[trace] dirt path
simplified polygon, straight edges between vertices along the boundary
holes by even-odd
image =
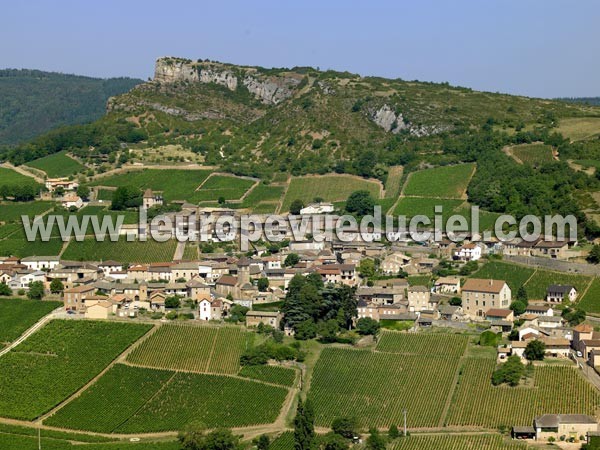
[[[18,339],[14,341],[9,345],[0,351],[0,356],[4,355],[24,341],[30,336],[42,327],[47,323],[54,318],[54,316],[57,311],[62,309],[62,306],[61,306],[40,319],[33,325],[22,334]]]
[[[22,175],[32,178],[37,182],[41,184],[44,184],[44,179],[26,170],[19,166],[15,166],[8,162],[6,162],[0,165],[0,166],[9,169],[13,170],[21,174]]]
[[[177,242],[177,244],[175,252],[173,257],[173,261],[183,260],[184,250],[185,252],[186,241],[182,241],[184,242]]]
[[[444,408],[440,416],[440,420],[438,424],[439,427],[444,427],[447,417],[450,408],[452,404],[453,397],[459,382],[462,365],[467,354],[469,345],[468,342],[462,356],[460,357],[458,366],[456,370],[455,375],[452,382],[451,388],[445,403]]]
[[[281,210],[283,206],[284,201],[290,186],[292,177],[290,174],[287,179],[287,180],[284,191],[278,203],[278,205],[275,211],[275,214],[281,214]]]
[[[400,190],[400,192],[395,202],[394,203],[386,213],[386,215],[393,215],[393,213],[396,209],[398,204],[403,197],[405,197],[405,190],[408,183],[414,172],[412,172],[408,174],[404,183]]]

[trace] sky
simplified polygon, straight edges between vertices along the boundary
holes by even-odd
[[[0,15],[0,68],[29,68],[101,77],[128,76],[146,79],[152,76],[156,58],[162,56],[209,59],[237,64],[276,67],[308,66],[409,80],[444,82],[476,89],[539,97],[582,96],[600,96],[600,0],[484,0],[308,1],[204,1],[104,0],[100,1],[32,0],[17,2],[4,0]]]

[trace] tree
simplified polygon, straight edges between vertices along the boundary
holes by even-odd
[[[317,325],[312,319],[308,319],[300,323],[295,326],[295,332],[294,337],[298,340],[306,340],[315,338],[317,334]]]
[[[510,308],[514,313],[515,315],[519,315],[523,314],[526,310],[527,305],[521,301],[517,300],[515,300],[510,304]]]
[[[220,205],[224,205],[226,201],[225,197],[223,196],[219,196],[218,199],[218,204]]]
[[[295,450],[314,450],[316,446],[315,440],[314,421],[314,413],[309,400],[304,403],[301,398],[298,401],[297,411],[294,420],[294,434]]]
[[[380,323],[375,320],[369,317],[362,317],[357,322],[357,330],[359,334],[364,335],[376,335],[380,328]]]
[[[372,176],[374,167],[377,163],[377,159],[376,155],[373,151],[369,150],[361,153],[356,161],[356,169],[359,175],[366,177]]]
[[[80,184],[78,187],[76,192],[78,196],[82,198],[83,199],[88,199],[90,194],[90,188],[86,185]]]
[[[233,435],[230,430],[224,429],[218,429],[205,435],[201,431],[191,430],[178,436],[183,450],[240,450],[242,447],[239,440],[239,437]]]
[[[492,385],[499,385],[505,383],[513,387],[518,385],[525,371],[525,367],[522,362],[520,357],[516,355],[512,355],[508,357],[507,361],[500,366],[492,375]]]
[[[286,256],[286,257],[284,261],[284,265],[287,267],[292,267],[299,263],[300,259],[299,255],[295,253],[291,253]]]
[[[51,293],[56,294],[60,293],[64,290],[64,286],[60,279],[56,278],[55,277],[50,284],[50,289]]]
[[[116,189],[113,194],[111,206],[111,210],[123,210],[128,208],[132,208],[136,207],[141,206],[142,202],[142,193],[140,189],[134,186],[121,186]]]
[[[346,204],[346,211],[359,217],[364,216],[368,214],[372,214],[375,206],[375,201],[372,197],[369,191],[364,190],[360,190],[352,193],[348,198]]]
[[[270,439],[268,435],[262,434],[256,441],[257,450],[268,450],[270,445]]]
[[[359,264],[359,271],[360,275],[364,278],[370,278],[374,276],[375,274],[375,263],[373,259],[367,258],[362,258]]]
[[[567,321],[570,326],[575,326],[581,324],[586,318],[586,314],[584,310],[578,309],[565,308],[562,313],[563,319]]]
[[[462,301],[461,297],[460,297],[454,296],[456,297],[452,297],[449,301],[449,305],[454,306],[460,306],[462,305]]]
[[[397,439],[400,435],[399,431],[396,425],[394,424],[392,424],[389,429],[388,435],[390,439]]]
[[[323,321],[319,322],[317,328],[317,332],[320,337],[320,340],[325,343],[332,343],[337,341],[337,336],[340,330],[339,322],[335,319],[329,319],[331,320]]]
[[[269,282],[268,278],[262,277],[258,279],[257,283],[257,287],[259,291],[263,292],[268,290],[269,286]]]
[[[29,285],[29,290],[27,294],[28,298],[31,299],[40,300],[43,298],[44,294],[44,287],[43,282],[39,281],[34,281],[36,282],[31,282]]]
[[[479,341],[479,346],[488,346],[495,347],[498,343],[502,336],[501,332],[497,334],[490,330],[486,330],[480,334]]]
[[[0,284],[0,296],[10,296],[12,295],[12,291],[11,289],[6,283],[2,282]]]
[[[321,438],[321,448],[324,450],[348,450],[348,442],[345,438],[338,434],[334,433],[329,433]]]
[[[546,347],[542,341],[536,339],[529,342],[526,347],[524,353],[525,358],[529,361],[542,361],[544,358]]]
[[[296,215],[300,214],[301,209],[303,209],[305,205],[303,201],[299,199],[296,199],[291,203],[290,208],[290,213]]]
[[[525,304],[526,307],[528,304],[528,297],[526,289],[522,284],[517,291],[516,300],[520,301]]]
[[[587,261],[593,264],[597,264],[600,263],[600,244],[595,244],[597,245],[593,245],[593,246],[589,253],[587,257]]]
[[[357,424],[356,418],[350,417],[339,417],[334,419],[332,423],[332,428],[333,432],[344,437],[349,439],[353,438],[356,432]]]
[[[369,432],[371,433],[367,439],[366,446],[367,450],[386,450],[386,444],[385,439],[381,436],[379,432],[376,428],[372,428]]]
[[[181,304],[181,299],[177,296],[170,296],[165,299],[165,307],[170,309],[174,309],[179,308]]]

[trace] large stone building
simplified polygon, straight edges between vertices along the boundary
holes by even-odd
[[[486,316],[487,310],[500,308],[505,309],[509,307],[511,302],[511,292],[510,288],[506,282],[502,280],[484,279],[477,279],[473,278],[467,280],[462,288],[462,306],[464,311],[469,317],[479,320],[483,320]]]

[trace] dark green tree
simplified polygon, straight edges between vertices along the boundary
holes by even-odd
[[[369,191],[364,190],[360,190],[352,193],[348,198],[346,204],[346,211],[351,214],[361,217],[369,214],[373,214],[375,202]]]
[[[179,308],[181,304],[181,299],[177,296],[170,296],[165,299],[165,307],[170,309],[174,309]]]
[[[268,290],[269,286],[269,282],[268,278],[262,277],[257,280],[257,287],[259,291],[263,292]]]
[[[270,445],[270,439],[268,435],[263,434],[258,438],[256,442],[257,450],[268,450]]]
[[[12,295],[12,291],[8,285],[6,283],[2,282],[0,284],[0,296],[8,296]]]
[[[519,300],[515,300],[510,304],[510,308],[514,313],[515,315],[519,315],[523,314],[526,310],[527,305],[521,301]]]
[[[300,214],[301,209],[303,209],[305,205],[303,201],[299,199],[293,200],[290,206],[290,213],[296,215]]]
[[[300,259],[299,255],[295,253],[291,253],[286,256],[286,257],[284,261],[284,265],[287,267],[292,267],[299,263]]]
[[[332,428],[333,432],[344,437],[345,438],[349,439],[353,438],[356,433],[357,426],[358,424],[356,418],[352,417],[339,417],[334,419],[332,423]]]
[[[39,281],[34,281],[29,284],[29,290],[27,293],[27,297],[31,299],[40,300],[43,298],[44,294],[44,287],[43,282]]]
[[[364,335],[376,335],[380,328],[380,323],[375,320],[369,317],[362,317],[357,322],[357,330],[359,334]]]
[[[523,285],[521,286],[520,286],[517,292],[516,299],[517,300],[521,302],[526,306],[528,305],[528,297],[526,289]]]
[[[529,361],[541,361],[544,359],[546,347],[542,341],[536,339],[529,342],[526,347],[524,353],[525,358]]]
[[[392,424],[389,429],[388,435],[390,439],[397,439],[400,435],[399,431],[396,425],[394,424]]]
[[[132,186],[121,186],[116,189],[113,194],[111,206],[111,210],[124,210],[128,208],[132,208],[141,206],[142,202],[142,193],[140,189],[136,187]]]
[[[366,442],[366,448],[369,450],[386,450],[386,443],[384,437],[381,436],[379,432],[376,428],[372,428],[369,432],[370,434]]]
[[[334,433],[329,433],[321,438],[321,443],[320,448],[324,450],[348,450],[348,441],[343,437],[338,434]]]
[[[294,434],[295,450],[314,450],[316,447],[314,425],[314,413],[310,401],[303,402],[301,398],[299,398],[296,415],[294,419]]]
[[[587,257],[587,261],[593,264],[597,264],[600,263],[600,245],[596,244],[594,244]],[[596,173],[600,173],[600,170],[599,172]]]
[[[185,432],[178,437],[183,450],[241,450],[242,446],[240,443],[239,437],[233,435],[230,430],[224,429],[218,429],[205,435],[200,431],[194,430]]]
[[[64,290],[64,286],[60,279],[56,278],[55,277],[50,284],[50,289],[51,293],[56,294],[60,293]]]

